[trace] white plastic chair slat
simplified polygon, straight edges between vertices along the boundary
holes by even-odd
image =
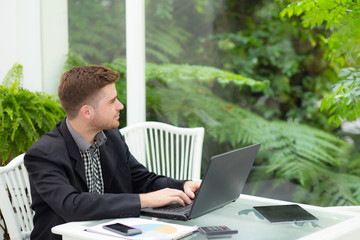
[[[180,155],[180,163],[179,161],[180,166],[179,173],[180,171],[179,176],[180,174],[179,178],[184,179],[184,171],[185,165],[184,165],[186,157],[185,154],[185,137],[186,136],[182,135],[178,138],[182,139],[180,141],[181,152]]]
[[[166,176],[167,172],[167,170],[165,166],[166,166],[166,161],[164,151],[165,151],[164,146],[165,146],[164,144],[164,140],[165,134],[163,130],[160,130],[160,142],[159,146],[160,150],[160,154],[159,156],[161,160],[161,164],[162,174]]]
[[[145,141],[145,147],[146,157],[145,162],[146,160],[146,166],[148,167],[149,171],[154,171],[153,167],[152,167],[150,159],[151,159],[149,145],[148,130],[145,128],[143,129]]]
[[[200,179],[201,161],[202,147],[204,132],[204,128],[181,128],[158,122],[142,122],[120,129],[120,131],[124,136],[125,141],[128,145],[131,152],[141,162],[143,161],[145,166],[151,171],[178,179]],[[135,142],[131,140],[136,139]],[[142,155],[145,157],[140,157]]]
[[[187,159],[192,160],[189,158],[190,148],[191,144],[190,144],[192,140],[192,136],[190,135],[191,136],[187,136],[186,139],[185,153],[183,161],[183,169],[186,171],[183,171],[183,179],[190,179],[189,172],[190,174],[189,167],[192,165],[189,165],[189,161],[185,160]]]
[[[178,179],[180,178],[179,163],[180,154],[179,139],[179,134],[175,134],[175,146],[176,146],[175,150],[176,152],[175,157],[176,161],[174,162],[176,162],[175,167],[176,171],[175,169],[175,178]]]
[[[189,170],[187,174],[188,174],[187,177],[188,179],[192,179],[192,172],[193,166],[192,168],[193,162],[193,158],[194,146],[195,136],[192,134],[189,138],[190,142],[189,140],[188,156],[187,167]]]
[[[21,230],[16,217],[14,213],[13,208],[8,195],[7,186],[7,181],[4,176],[0,176],[0,199],[1,203],[0,205],[2,214],[6,223],[8,232],[11,238],[17,239],[21,239]]]
[[[128,135],[129,134],[122,134],[125,142],[129,142]]]
[[[153,165],[153,170],[156,172],[158,172],[158,165],[157,167],[158,163],[156,161],[152,161],[150,160],[152,159],[156,159],[155,150],[156,152],[155,145],[154,140],[155,142],[154,135],[154,131],[153,129],[149,129],[150,133],[149,132],[150,142],[151,144],[149,150],[150,148],[151,154],[151,159],[149,159],[148,158],[149,163]]]
[[[155,170],[152,165],[150,159],[152,158],[151,153],[152,155],[151,150],[151,138],[149,132],[152,132],[148,129],[142,129],[146,132],[144,136],[146,140],[146,166],[148,166],[150,171],[155,171]]]
[[[148,137],[150,145],[149,146],[149,153],[150,157],[147,159],[148,165],[149,163],[152,167],[153,171],[157,171],[156,163],[151,161],[152,158],[153,160],[155,156],[154,155],[154,145],[153,130],[151,129],[147,129],[148,133]]]
[[[155,161],[156,165],[156,169],[157,169],[156,171],[161,174],[162,174],[160,164],[159,151],[159,136],[158,138],[159,133],[157,129],[152,129],[154,136],[153,135],[154,143],[154,153],[155,159],[158,159],[159,161]],[[153,163],[155,162],[153,161],[152,161]]]
[[[158,173],[163,174],[161,166],[160,152],[159,135],[159,130],[155,129],[151,129],[153,130],[154,138],[154,148],[153,146],[154,152],[154,158],[152,159],[157,159],[156,164],[156,168]]]
[[[24,204],[25,212],[24,223],[25,221],[26,229],[27,231],[31,231],[33,229],[32,212],[30,203],[31,203],[30,193],[28,191],[31,189],[28,187],[21,192],[23,192],[22,196]],[[24,176],[26,176],[27,171],[26,171],[24,166],[22,165],[20,170],[19,173],[19,179],[21,179],[22,185],[25,186],[27,185],[26,180],[28,179],[24,179]]]
[[[139,158],[138,154],[137,156],[137,151],[134,150],[136,150],[136,145],[133,144],[134,140],[134,138],[132,137],[128,137],[127,140],[130,144],[129,145],[129,151],[135,154],[133,155],[137,158]],[[135,146],[135,147],[131,147],[134,146]],[[140,159],[139,160],[140,162]]]
[[[204,129],[202,128],[200,128],[196,131],[198,132],[196,136],[196,141],[193,154],[193,162],[192,179],[196,179],[194,180],[200,179],[201,165],[201,161],[197,160],[200,159],[201,159],[202,153],[202,149],[204,134]]]
[[[28,201],[25,194],[25,189],[20,187],[20,186],[24,186],[20,174],[20,170],[19,168],[15,168],[13,174],[14,181],[15,191],[16,192],[19,205],[19,208],[17,214],[20,219],[23,220],[22,223],[22,229],[27,230],[29,229],[29,224],[27,220],[24,219],[28,219],[23,217],[23,215],[27,215],[26,205],[28,204]]]
[[[195,164],[194,161],[194,154],[195,156],[194,152],[196,139],[196,135],[192,135],[191,137],[191,141],[189,154],[188,159],[189,157],[188,165],[189,163],[189,174],[190,174],[192,175],[188,176],[189,179],[193,179],[194,175],[193,177],[194,168],[193,165]]]
[[[29,239],[33,226],[32,220],[33,216],[33,213],[30,207],[31,200],[28,176],[25,166],[23,164],[24,153],[15,158],[7,165],[3,167],[0,167],[0,206],[8,231],[10,238],[16,240]]]
[[[29,200],[28,204],[31,215],[32,216],[32,211],[30,205],[31,207],[32,200],[30,192],[30,185],[28,173],[24,164],[23,162],[21,165],[23,179],[27,190],[27,193]],[[32,220],[32,218],[32,217],[28,219],[31,220]],[[31,223],[32,224],[34,223],[31,221],[30,221]],[[30,226],[32,226],[33,229],[33,225]]]
[[[145,167],[146,165],[147,167],[146,156],[146,149],[145,144],[146,146],[146,140],[145,135],[146,133],[142,130],[144,129],[138,129],[136,134],[136,138],[134,138],[134,142],[133,144],[138,147],[137,148],[136,150],[140,157],[141,161]]]
[[[166,163],[166,176],[171,176],[171,164],[169,154],[169,137],[170,133],[166,131],[165,132],[165,147]]]
[[[20,194],[18,190],[18,189],[14,175],[14,171],[16,171],[15,169],[4,176],[8,184],[8,189],[12,198],[12,203],[17,220],[19,222],[21,229],[25,229],[25,226],[22,220],[20,212],[21,210],[21,204],[19,201]]]
[[[174,142],[174,138],[177,136],[173,133],[171,133],[170,136],[170,157],[172,165],[171,166],[171,172],[170,177],[176,178],[175,177],[175,167],[176,169],[175,160],[175,152],[174,147],[175,149]]]
[[[23,215],[25,215],[25,217],[23,217],[25,228],[26,231],[31,231],[32,227],[33,229],[33,224],[31,220],[32,218],[30,206],[29,201],[30,203],[30,200],[27,195],[26,188],[22,188],[19,187],[22,186],[27,186],[26,179],[24,179],[24,176],[27,176],[25,169],[25,168],[22,163],[16,170],[16,177],[18,181],[19,186],[18,189],[21,190],[21,205],[24,211],[23,210]],[[27,188],[27,189],[31,189],[29,188]]]

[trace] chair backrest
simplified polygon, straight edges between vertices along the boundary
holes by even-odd
[[[33,228],[33,212],[30,207],[31,201],[29,181],[27,171],[23,163],[24,159],[24,153],[15,158],[8,164],[6,166],[0,167],[0,208],[11,240],[30,239],[30,234]]]
[[[142,122],[120,129],[121,134],[123,135],[131,153],[135,156],[135,158],[150,170],[158,174],[174,178],[180,180],[200,179],[202,150],[204,134],[204,128],[200,127],[196,128],[186,128],[176,127],[168,124],[157,122]]]

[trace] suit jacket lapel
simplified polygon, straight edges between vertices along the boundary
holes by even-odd
[[[113,150],[109,145],[107,141],[104,145],[100,146],[100,159],[101,163],[104,185],[105,193],[107,189],[111,184],[114,174],[115,169],[116,169],[115,159],[115,154]]]
[[[70,159],[75,163],[75,170],[78,174],[85,185],[86,186],[85,166],[80,154],[79,149],[76,144],[66,125],[66,123],[65,119],[61,122],[60,127],[60,129],[59,129],[64,138],[68,151]]]

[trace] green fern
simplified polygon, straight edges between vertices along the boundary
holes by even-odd
[[[149,86],[146,93],[150,96],[158,96],[152,101],[160,101],[149,105],[157,107],[156,112],[158,119],[166,119],[175,125],[198,126],[205,126],[207,137],[219,143],[230,142],[234,148],[244,145],[260,142],[262,146],[261,150],[263,157],[261,166],[267,169],[268,174],[273,174],[275,178],[297,183],[301,186],[294,196],[294,200],[320,205],[350,205],[360,203],[359,195],[350,180],[355,182],[360,180],[358,176],[350,175],[344,166],[348,165],[349,154],[351,146],[337,137],[321,130],[304,125],[277,121],[268,121],[249,111],[233,103],[225,101],[214,94],[211,90],[211,79],[227,79],[228,74],[215,71],[218,75],[214,78],[200,77],[207,74],[213,77],[210,71],[202,71],[197,67],[187,66],[181,71],[166,65],[157,67],[157,71],[153,71],[148,83],[161,80],[162,85],[157,84],[153,87]],[[226,85],[231,81],[224,81]],[[331,181],[332,188],[328,188]],[[192,80],[190,74],[194,74]],[[151,67],[155,69],[156,65]],[[178,66],[179,69],[184,66]]]
[[[1,144],[0,151],[1,163],[4,164],[13,157],[27,150],[42,134],[51,130],[57,121],[63,118],[65,115],[56,97],[41,93],[34,93],[21,88],[22,74],[22,66],[18,64],[14,64],[13,68],[9,72],[5,78],[4,84],[0,86],[0,140]]]
[[[67,56],[67,59],[65,63],[64,68],[66,70],[68,70],[74,67],[84,65],[91,65],[80,56],[72,51],[70,51]]]
[[[156,79],[161,80],[168,84],[171,83],[181,81],[186,84],[190,82],[197,81],[208,84],[216,81],[220,84],[226,85],[230,83],[237,85],[240,89],[244,86],[248,86],[254,90],[264,90],[269,86],[269,82],[267,81],[260,82],[250,78],[244,77],[244,76],[225,71],[219,69],[214,67],[204,66],[185,65],[167,64],[163,65],[159,65],[148,63],[146,66],[146,75],[147,79]]]
[[[158,107],[156,111],[158,118],[164,119],[164,115],[172,123],[176,125],[199,126],[204,126],[207,134],[207,141],[212,140],[219,143],[230,142],[234,148],[253,143],[262,143],[262,155],[268,156],[263,158],[261,166],[267,169],[267,173],[272,173],[275,178],[298,183],[303,192],[312,193],[310,199],[308,194],[295,194],[294,200],[320,205],[351,205],[360,203],[359,193],[350,180],[360,182],[359,176],[350,175],[344,166],[348,165],[349,153],[352,147],[342,140],[331,134],[305,125],[276,121],[268,121],[232,103],[223,100],[217,97],[195,79],[190,86],[184,82],[173,83],[165,87],[148,88],[148,93],[158,96],[160,103],[153,104]],[[264,176],[258,175],[260,181]],[[330,182],[332,187],[328,188]]]
[[[169,63],[173,59],[178,59],[183,52],[183,46],[190,37],[189,33],[183,29],[177,26],[173,26],[169,27],[168,25],[160,24],[152,24],[150,20],[150,22],[147,26],[146,37],[146,53],[147,57],[154,61],[162,63]]]
[[[235,148],[254,143],[262,143],[257,162],[257,169],[253,175],[253,180],[263,180],[265,176],[277,179],[277,184],[273,188],[280,187],[285,182],[293,182],[299,185],[292,200],[325,206],[332,205],[351,205],[360,203],[360,191],[357,186],[360,179],[353,170],[360,167],[360,161],[349,161],[349,155],[352,147],[348,144],[334,135],[306,125],[277,121],[269,121],[253,113],[248,109],[238,104],[224,100],[213,92],[214,84],[220,84],[224,87],[239,86],[239,95],[243,89],[254,91],[266,91],[268,82],[260,82],[235,74],[210,67],[170,64],[166,65],[146,64],[147,89],[148,120],[166,121],[175,125],[192,127],[197,126],[204,126],[206,131],[205,144],[213,142],[217,145],[230,143]],[[125,74],[125,60],[118,59],[107,65],[120,72],[123,77]],[[202,163],[206,166],[207,162]]]
[[[334,123],[338,126],[340,125],[342,120],[345,119],[349,121],[355,121],[357,117],[360,117],[360,69],[352,68],[342,68],[339,77],[340,81],[333,86],[333,92],[325,96],[321,104],[320,110],[329,112],[330,114],[329,122]]]

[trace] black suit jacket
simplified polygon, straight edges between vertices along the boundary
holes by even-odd
[[[88,192],[86,181],[84,163],[80,155],[79,150],[66,125],[65,119],[56,124],[52,131],[42,136],[26,153],[24,161],[29,174],[32,200],[32,207],[35,212],[34,220],[34,228],[31,235],[31,239],[49,240],[54,239],[61,239],[60,235],[51,234],[51,228],[56,225],[71,221],[91,220],[112,218],[135,217],[140,215],[140,201],[138,193],[143,193],[158,190],[166,187],[182,189],[183,182],[155,174],[150,172],[132,156],[118,129],[104,130],[107,140],[105,144],[100,147],[100,152],[105,194],[101,195]]]

